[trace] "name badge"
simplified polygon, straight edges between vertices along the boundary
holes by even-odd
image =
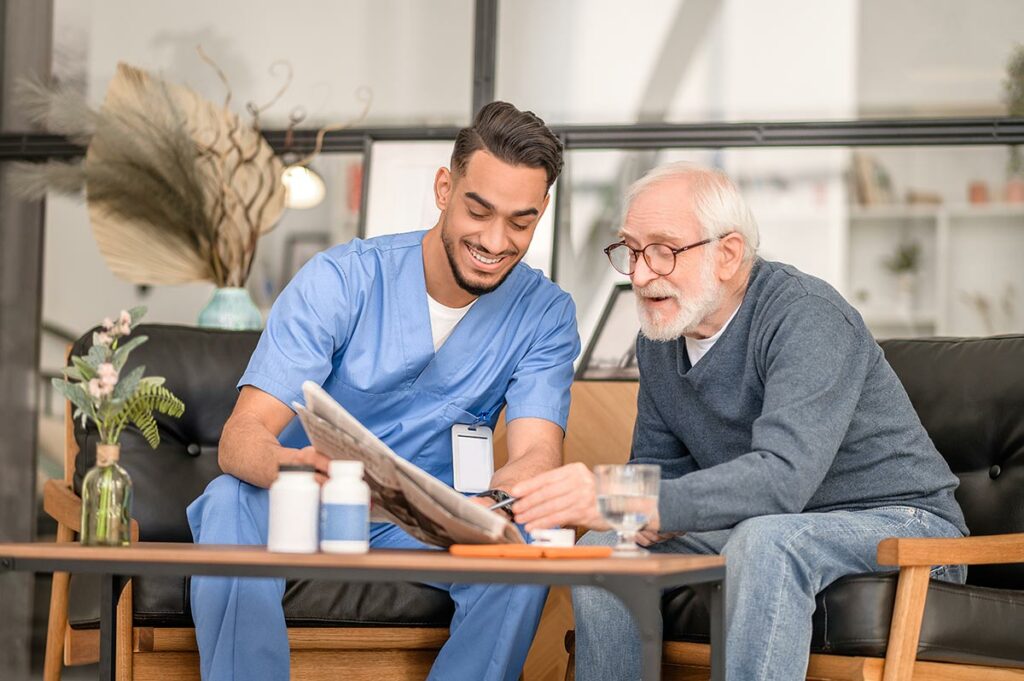
[[[494,471],[493,448],[493,432],[487,425],[475,425],[455,424],[452,428],[452,448],[454,479],[454,488],[458,491],[466,493],[476,493],[488,490]]]

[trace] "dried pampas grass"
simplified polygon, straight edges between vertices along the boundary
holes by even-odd
[[[33,93],[26,98],[35,118],[51,129],[89,142],[83,163],[20,164],[16,188],[24,195],[52,190],[76,193],[84,187],[94,234],[108,266],[117,276],[137,284],[176,284],[207,279],[219,286],[242,286],[248,277],[259,236],[273,228],[284,210],[285,189],[280,180],[284,167],[256,128],[244,125],[235,113],[208,102],[189,89],[163,81],[127,64],[119,64],[100,111],[91,111],[79,95],[58,88],[47,91],[34,84],[27,86]],[[80,121],[77,132],[72,122]]]

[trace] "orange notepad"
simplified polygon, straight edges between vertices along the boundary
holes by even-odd
[[[605,546],[581,546],[563,547],[541,546],[522,544],[494,544],[478,545],[456,544],[449,547],[450,554],[458,556],[475,557],[530,558],[569,559],[604,558],[612,555],[612,548]]]

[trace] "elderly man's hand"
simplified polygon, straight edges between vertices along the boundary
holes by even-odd
[[[641,546],[645,547],[653,545],[681,535],[681,532],[660,532],[655,529],[650,529],[651,525],[656,525],[656,518],[653,522],[636,534],[636,542]]]
[[[523,523],[527,532],[540,528],[548,528],[567,525],[577,525],[599,530],[611,529],[598,512],[595,475],[583,463],[573,463],[541,474],[515,485],[509,492],[519,500],[512,505],[517,523]]]

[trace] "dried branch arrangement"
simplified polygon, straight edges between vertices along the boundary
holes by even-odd
[[[76,194],[85,191],[91,223],[100,250],[114,274],[136,284],[174,284],[206,280],[220,286],[242,286],[249,275],[259,237],[273,228],[284,210],[286,191],[281,181],[283,165],[258,130],[258,113],[267,107],[249,107],[254,121],[248,125],[228,109],[230,90],[221,71],[211,62],[229,91],[222,106],[214,105],[186,87],[166,82],[130,65],[119,64],[99,111],[90,110],[81,96],[64,88],[24,82],[20,96],[35,119],[47,128],[88,146],[84,160],[77,163],[20,164],[15,174],[20,194],[37,198],[49,190]]]

